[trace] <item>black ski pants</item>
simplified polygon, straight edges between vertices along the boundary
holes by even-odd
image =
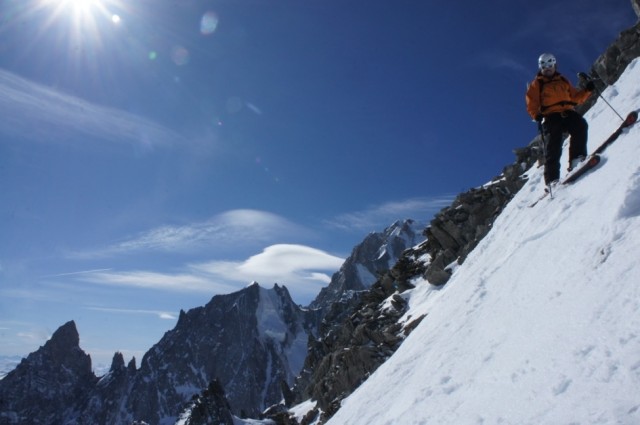
[[[545,117],[543,127],[545,134],[546,148],[544,178],[547,185],[552,182],[559,179],[560,175],[560,160],[562,153],[563,136],[566,132],[570,135],[569,154],[569,161],[581,156],[586,157],[587,153],[587,146],[588,125],[585,119],[579,114],[572,110],[550,114]]]

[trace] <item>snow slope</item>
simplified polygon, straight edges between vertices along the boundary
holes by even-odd
[[[604,154],[600,168],[573,185],[558,190],[554,200],[545,199],[533,208],[527,207],[543,192],[542,169],[529,170],[529,181],[498,218],[492,230],[441,290],[420,281],[411,295],[409,316],[428,314],[399,350],[345,401],[329,425],[373,424],[537,424],[640,424],[640,124],[626,131]],[[634,61],[615,85],[606,89],[604,96],[623,116],[640,106],[640,61]],[[595,149],[621,122],[601,99],[587,114],[590,149]]]

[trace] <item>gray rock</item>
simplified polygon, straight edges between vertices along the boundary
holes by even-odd
[[[0,424],[16,424],[20,423],[41,424],[68,423],[78,417],[80,406],[77,400],[83,400],[96,384],[98,380],[92,371],[90,357],[79,348],[79,336],[74,322],[70,321],[59,328],[45,344],[25,359],[0,382]]]

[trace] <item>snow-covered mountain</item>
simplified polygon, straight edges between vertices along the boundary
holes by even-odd
[[[201,404],[192,404],[200,409],[219,404],[220,396],[210,401],[211,388],[221,388],[231,408],[221,404],[219,411],[246,417],[256,416],[266,408],[281,401],[302,369],[308,350],[308,341],[317,334],[324,306],[332,303],[331,297],[355,299],[354,293],[368,288],[375,280],[374,275],[390,268],[406,248],[423,239],[412,220],[395,223],[383,232],[371,234],[355,248],[343,267],[336,273],[328,291],[315,308],[303,309],[294,303],[286,288],[277,285],[267,290],[255,283],[236,293],[216,296],[205,306],[181,313],[176,327],[170,331],[144,356],[138,370],[134,359],[126,367],[121,353],[115,353],[109,372],[98,379],[91,371],[90,359],[79,347],[79,336],[72,321],[59,329],[48,343],[0,381],[0,420],[19,418],[35,421],[45,418],[66,423],[131,423],[138,419],[155,424],[173,424],[193,396],[200,396]],[[86,360],[79,371],[74,371],[61,360],[80,355]],[[59,367],[73,371],[66,382],[50,387],[48,383],[67,378],[58,376]],[[57,400],[64,400],[65,412],[59,410]],[[51,347],[56,347],[57,355],[50,355]],[[15,392],[16,385],[24,387],[23,391]]]
[[[293,302],[286,288],[276,285],[271,289],[265,289],[255,283],[244,289],[231,294],[215,296],[206,306],[181,313],[176,327],[170,331],[143,357],[140,367],[128,381],[128,386],[123,386],[112,376],[123,368],[123,364],[102,378],[97,387],[108,386],[113,382],[113,390],[106,393],[113,395],[125,391],[119,399],[117,410],[105,405],[105,395],[98,394],[90,399],[90,408],[83,410],[83,417],[104,419],[104,423],[131,423],[134,419],[156,424],[173,424],[185,403],[216,379],[224,386],[228,400],[236,414],[255,415],[282,398],[282,384],[290,385],[301,369],[306,353],[307,340],[315,327],[313,312],[301,309]]]
[[[372,232],[366,236],[362,243],[357,245],[338,271],[332,277],[330,284],[321,291],[314,301],[310,304],[310,308],[319,309],[325,311],[342,298],[352,296],[354,292],[360,291],[370,288],[383,273],[391,269],[402,255],[405,250],[421,242],[426,238],[421,234],[424,226],[413,220],[396,221],[382,232]]]
[[[542,169],[534,167],[528,173],[529,180],[494,223],[493,229],[460,266],[455,268],[445,287],[434,287],[420,277],[413,281],[417,288],[403,294],[411,305],[404,318],[427,315],[391,358],[346,400],[328,424],[481,424],[640,424],[640,169],[640,124],[628,130],[604,153],[601,167],[575,184],[558,189],[553,199],[545,199],[533,208],[528,207],[543,193]],[[617,83],[602,94],[622,115],[640,108],[640,60],[633,61]],[[589,146],[592,150],[620,125],[620,118],[600,99],[586,115],[589,125]]]

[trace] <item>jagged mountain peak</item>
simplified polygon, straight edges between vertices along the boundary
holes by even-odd
[[[46,361],[64,365],[82,375],[91,373],[91,358],[79,347],[80,337],[76,325],[74,321],[69,321],[61,326],[54,332],[49,340],[37,351],[31,354],[26,358],[27,362],[37,362]]]
[[[126,369],[125,368],[125,362],[123,354],[120,352],[116,352],[113,357],[109,372],[112,373]]]
[[[9,423],[18,423],[21,418],[37,418],[37,423],[63,423],[65,418],[73,417],[77,414],[74,410],[77,400],[90,392],[97,380],[91,369],[91,358],[79,346],[79,336],[75,323],[70,321],[58,328],[44,345],[25,359],[0,382],[0,410],[3,418],[9,418]]]
[[[344,298],[351,298],[354,291],[361,291],[371,287],[381,274],[391,269],[405,250],[423,241],[422,230],[424,226],[412,219],[398,220],[381,232],[370,232],[361,243],[354,247],[351,254],[345,261],[338,272],[333,275],[331,281],[327,287],[323,288],[314,301],[310,304],[310,308],[326,311],[336,302]]]
[[[309,336],[313,330],[313,312],[302,309],[294,303],[286,287],[276,284],[271,288],[264,288],[256,282],[233,293],[215,296],[204,306],[181,312],[177,325],[144,355],[140,368],[130,380],[130,387],[122,397],[123,413],[111,419],[120,422],[131,419],[142,420],[151,423],[171,423],[187,402],[215,379],[223,386],[233,412],[256,415],[263,409],[281,400],[283,384],[290,386],[303,365]]]
[[[52,335],[45,345],[58,346],[79,346],[80,337],[76,326],[75,321],[71,320],[59,327]]]

